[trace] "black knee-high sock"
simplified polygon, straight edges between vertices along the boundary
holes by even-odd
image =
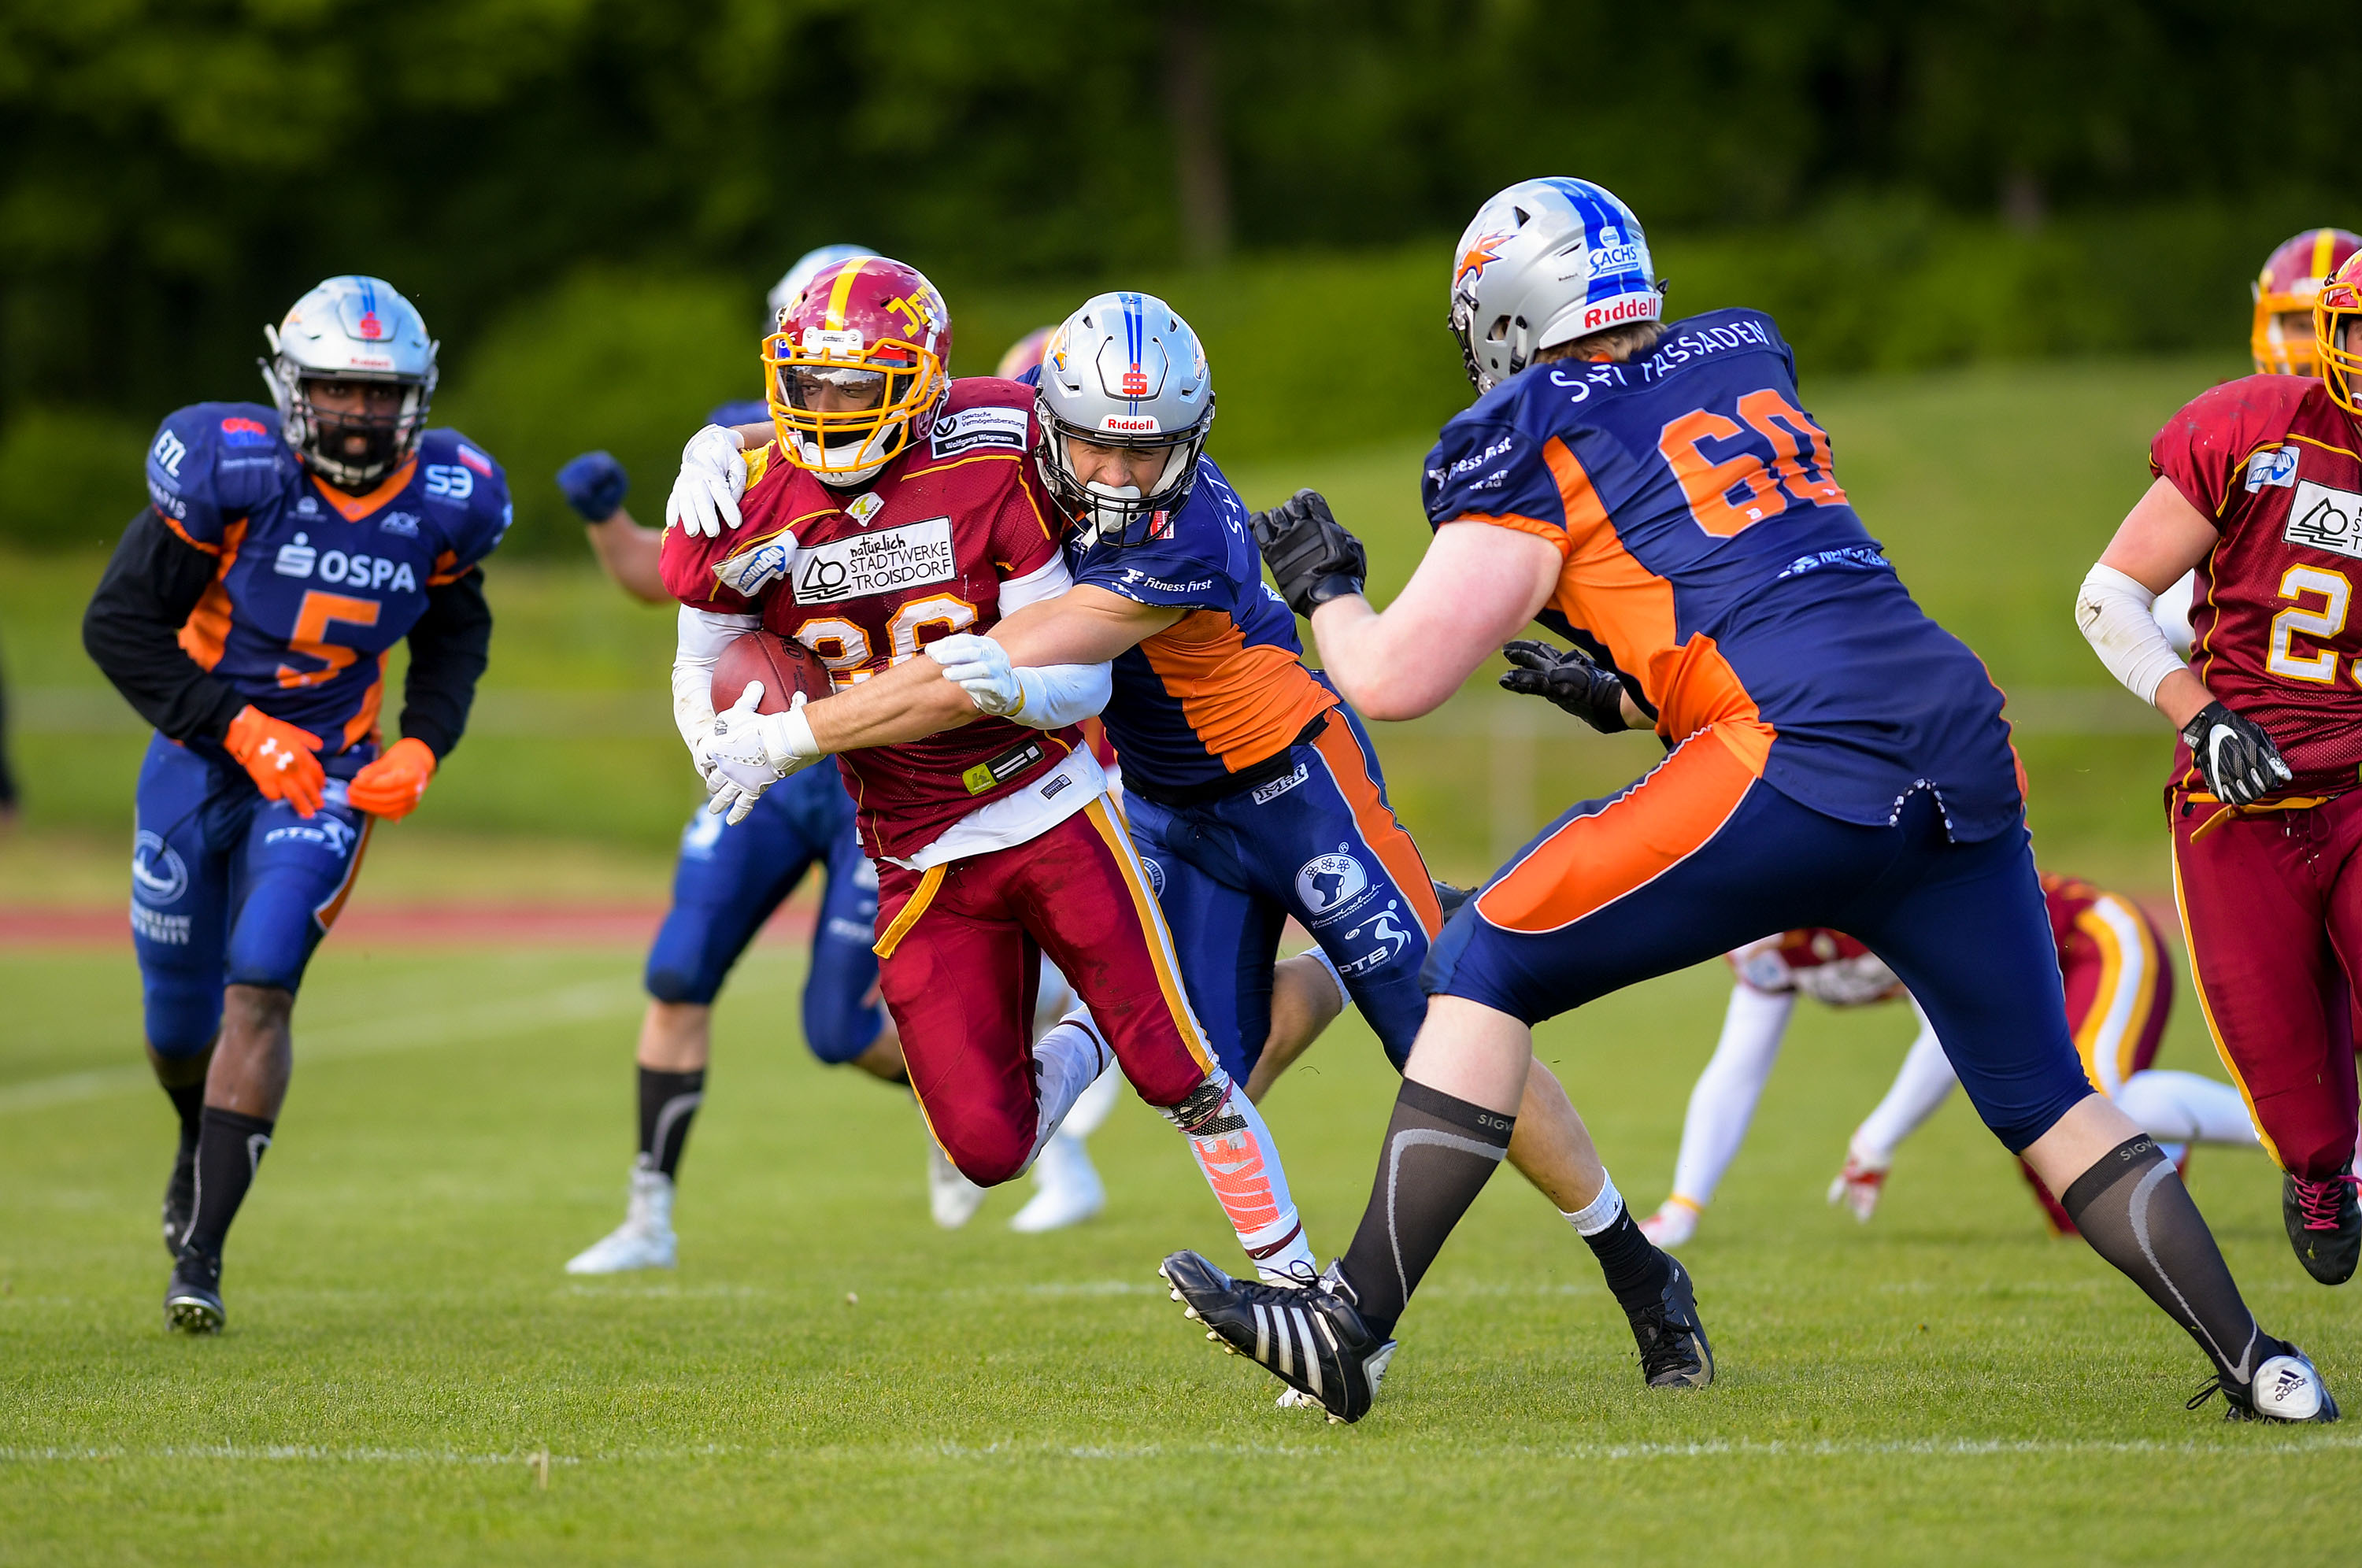
[[[675,1176],[695,1111],[701,1103],[705,1073],[702,1069],[686,1073],[667,1073],[641,1066],[638,1073],[640,1144],[639,1164],[642,1169],[656,1169],[670,1179]]]
[[[1341,1266],[1363,1320],[1383,1337],[1390,1335],[1406,1304],[1459,1220],[1473,1201],[1507,1152],[1515,1119],[1406,1079],[1401,1087],[1382,1148],[1371,1201]]]
[[[197,1152],[195,1212],[183,1245],[217,1256],[222,1251],[226,1232],[248,1191],[262,1154],[270,1144],[275,1121],[254,1118],[209,1105],[203,1110]]]
[[[193,1082],[180,1085],[165,1084],[160,1086],[171,1100],[179,1117],[180,1152],[185,1156],[197,1146],[201,1131],[204,1081],[202,1076]]]
[[[2263,1357],[2261,1335],[2205,1222],[2172,1167],[2152,1139],[2145,1134],[2122,1143],[2071,1183],[2060,1202],[2093,1250],[2138,1284],[2165,1312],[2190,1333],[2227,1380],[2246,1386]]]

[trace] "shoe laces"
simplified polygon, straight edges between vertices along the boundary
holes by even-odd
[[[2305,1231],[2336,1231],[2342,1227],[2346,1193],[2342,1188],[2362,1187],[2362,1178],[2348,1172],[2317,1182],[2301,1177],[2291,1177]]]
[[[1664,1372],[1686,1368],[1694,1359],[1688,1348],[1686,1332],[1677,1331],[1663,1304],[1658,1301],[1630,1315],[1639,1342],[1643,1380],[1650,1380]]]
[[[2234,1414],[2237,1411],[2237,1402],[2219,1372],[2185,1402],[2185,1409],[2193,1411],[2202,1408],[2219,1391]]]

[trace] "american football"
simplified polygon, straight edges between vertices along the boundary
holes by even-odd
[[[2353,1556],[2362,1255],[2362,201],[2342,149],[2362,35],[2221,5],[1681,6],[1634,19],[1595,4],[524,6],[498,0],[81,8],[0,2],[0,1560],[14,1562],[1610,1562],[2337,1563]]]

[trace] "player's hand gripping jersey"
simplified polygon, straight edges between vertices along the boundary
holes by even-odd
[[[2257,375],[2223,384],[2192,400],[2159,433],[2151,447],[2151,466],[2219,529],[2220,539],[2199,566],[2191,616],[2195,670],[2216,698],[2269,733],[2295,778],[2282,795],[2329,796],[2354,787],[2362,755],[2362,617],[2351,613],[2356,579],[2362,576],[2362,458],[2356,454],[2355,421],[2334,403],[2318,377]],[[2207,789],[2183,745],[2177,745],[2177,788],[2199,793]]]
[[[1247,530],[1248,511],[1211,459],[1200,458],[1197,480],[1177,513],[1159,515],[1144,543],[1119,546],[1070,533],[1065,549],[1074,580],[1143,604],[1184,610],[1180,621],[1120,654],[1112,663],[1113,694],[1102,717],[1117,754],[1129,763],[1133,788],[1155,799],[1183,800],[1284,755],[1312,721],[1339,704],[1337,695],[1303,668],[1294,615],[1263,580],[1261,560]]]
[[[1022,602],[1063,590],[1067,578],[1047,513],[1032,486],[1027,440],[1031,392],[1011,382],[977,377],[955,381],[931,433],[849,497],[780,459],[775,443],[749,455],[741,528],[711,540],[672,528],[662,544],[665,585],[690,607],[730,614],[759,613],[764,625],[811,648],[843,687],[917,655],[927,643],[957,633],[984,633]],[[1076,728],[1039,732],[1001,718],[983,718],[916,742],[845,753],[838,758],[858,809],[865,849],[873,856],[910,862],[977,809],[1033,790],[1047,808],[1095,797],[1102,784]],[[929,860],[975,853],[982,846],[945,842]]]
[[[332,775],[349,775],[331,760],[372,739],[378,727],[387,655],[428,609],[428,589],[458,580],[495,547],[511,522],[511,503],[501,467],[455,430],[426,430],[416,456],[358,498],[316,481],[281,437],[280,414],[257,403],[207,403],[182,409],[165,418],[149,451],[146,472],[155,513],[172,533],[217,561],[212,582],[178,635],[182,648],[240,701],[319,737]],[[455,714],[405,714],[407,733],[432,724],[425,737],[438,754],[448,751],[466,718],[464,706]]]
[[[1562,551],[1564,573],[1540,619],[1630,676],[1669,744],[1710,726],[1744,766],[1796,802],[1847,823],[1889,824],[1915,790],[1932,790],[1954,841],[1979,842],[2018,823],[2022,801],[1998,693],[1976,657],[1918,609],[1836,482],[1827,436],[1799,403],[1791,352],[1766,315],[1733,308],[1674,323],[1654,353],[1628,362],[1543,364],[1505,381],[1448,424],[1428,463],[1423,493],[1431,525],[1477,520],[1535,534]]]

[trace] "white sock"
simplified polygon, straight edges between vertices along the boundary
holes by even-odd
[[[2175,1070],[2146,1069],[2126,1078],[2113,1099],[2144,1131],[2162,1142],[2199,1142],[2254,1145],[2259,1142],[2244,1101],[2235,1088],[2197,1075]]]
[[[1105,1121],[1119,1100],[1123,1080],[1120,1071],[1111,1070],[1104,1073],[1078,1097],[1061,1126],[1058,1136],[1079,1143],[1094,1134]]]
[[[1191,1152],[1261,1277],[1267,1283],[1300,1283],[1317,1273],[1317,1264],[1291,1195],[1278,1150],[1253,1103],[1217,1067],[1187,1101],[1164,1112],[1187,1136]]]
[[[1793,993],[1770,993],[1742,983],[1733,988],[1716,1051],[1696,1081],[1689,1099],[1672,1191],[1701,1208],[1710,1201],[1720,1180],[1738,1151],[1777,1056],[1796,999]]]
[[[1037,1132],[1029,1165],[1064,1123],[1081,1097],[1098,1080],[1114,1059],[1111,1048],[1105,1043],[1087,1010],[1078,1006],[1036,1042],[1032,1049],[1039,1093]]]
[[[1932,1026],[1914,999],[1911,1005],[1922,1026],[1886,1095],[1854,1133],[1849,1150],[1858,1161],[1882,1170],[1891,1164],[1895,1148],[1941,1107],[1959,1082]]]
[[[1612,1225],[1625,1207],[1623,1198],[1610,1176],[1606,1176],[1601,1191],[1591,1202],[1579,1210],[1561,1212],[1580,1235],[1587,1237],[1600,1233]]]

